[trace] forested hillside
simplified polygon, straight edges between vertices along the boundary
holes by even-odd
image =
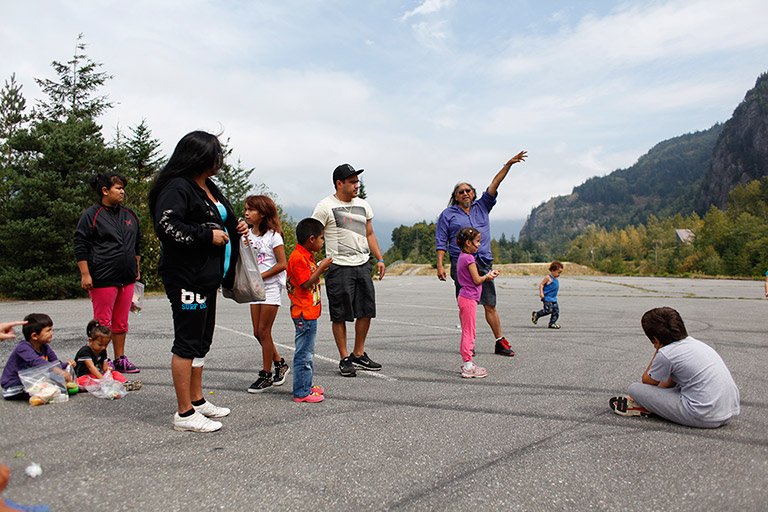
[[[659,143],[630,168],[618,170],[604,177],[595,177],[576,187],[570,195],[555,197],[533,209],[520,233],[520,240],[530,238],[543,244],[556,255],[565,251],[571,241],[591,225],[608,229],[643,224],[653,215],[659,218],[680,214],[686,216],[694,212],[704,216],[712,205],[725,209],[729,193],[736,187],[768,175],[768,73],[764,73],[757,80],[755,87],[748,92],[726,124],[718,124],[705,131],[688,134]]]
[[[709,167],[712,152],[723,125],[718,124],[708,130],[684,135],[659,143],[629,168],[618,170],[605,177],[594,177],[574,188],[570,195],[555,197],[533,209],[520,233],[520,240],[529,238],[542,242],[555,254],[564,251],[570,241],[588,226],[594,224],[608,229],[646,222],[650,215],[669,216],[679,213],[688,214],[694,210],[701,186],[701,181]]]

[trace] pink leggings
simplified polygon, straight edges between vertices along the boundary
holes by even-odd
[[[125,286],[113,287],[93,288],[89,292],[92,301],[94,318],[98,319],[101,325],[109,327],[115,335],[128,332],[128,318],[131,304],[133,300],[134,282]]]
[[[478,301],[459,295],[457,299],[458,303],[462,331],[460,347],[460,352],[463,362],[472,361],[472,353],[474,348],[476,333],[476,313]]]

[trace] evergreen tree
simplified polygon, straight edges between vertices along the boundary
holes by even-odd
[[[132,134],[130,138],[125,140],[118,136],[117,145],[123,152],[125,157],[125,169],[123,173],[128,181],[126,189],[125,204],[134,210],[138,217],[143,236],[140,261],[141,280],[150,288],[160,287],[162,283],[157,272],[159,261],[160,245],[154,230],[153,221],[150,215],[148,203],[148,194],[152,179],[162,166],[164,161],[160,151],[160,141],[152,137],[152,133],[144,119],[140,124],[131,129]]]
[[[76,53],[69,66],[52,63],[59,80],[37,80],[48,96],[48,102],[41,101],[30,127],[17,130],[6,142],[11,150],[21,155],[0,223],[0,293],[19,298],[61,298],[82,294],[72,244],[73,233],[80,214],[96,198],[86,184],[94,173],[119,169],[123,162],[123,152],[116,148],[108,147],[94,118],[110,105],[105,96],[97,97],[92,94],[108,77],[94,71],[97,66],[81,53],[84,47],[79,37]]]
[[[55,60],[51,63],[59,80],[43,79],[34,79],[48,97],[48,101],[40,101],[36,109],[37,115],[41,118],[51,120],[61,120],[72,115],[79,118],[96,118],[112,106],[107,97],[93,95],[96,91],[104,85],[112,76],[98,70],[103,64],[94,62],[84,53],[86,48],[82,32],[78,37],[73,58],[64,64]]]

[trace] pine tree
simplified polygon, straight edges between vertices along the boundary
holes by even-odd
[[[82,32],[78,36],[74,57],[65,63],[55,61],[51,64],[58,76],[58,80],[44,79],[34,79],[48,97],[48,101],[40,101],[36,109],[36,114],[43,119],[60,120],[72,115],[78,118],[89,118],[94,119],[113,106],[106,96],[94,96],[95,92],[107,82],[112,76],[97,70],[103,65],[93,61],[84,54],[86,46]]]
[[[94,72],[97,66],[81,53],[84,47],[79,37],[76,55],[66,67],[53,62],[59,81],[36,79],[48,96],[48,102],[41,101],[30,126],[19,128],[6,142],[11,150],[19,154],[19,162],[14,169],[15,177],[0,222],[0,293],[19,298],[61,298],[82,294],[72,244],[73,233],[80,213],[97,198],[86,184],[93,174],[122,168],[124,153],[117,148],[107,146],[94,117],[110,106],[105,96],[94,96],[94,91],[108,78],[106,74]]]

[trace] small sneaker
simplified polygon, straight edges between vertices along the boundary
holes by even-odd
[[[321,402],[324,400],[324,396],[321,394],[315,393],[311,393],[304,397],[293,397],[294,402],[298,402],[315,403]]]
[[[533,311],[532,314],[531,319],[533,324],[536,325],[539,317],[536,311]]]
[[[551,324],[547,326],[549,327],[547,328],[554,329],[560,329],[560,326],[557,324]]]
[[[318,386],[313,386],[310,388],[310,392],[322,395],[324,394],[324,390],[322,387]]]
[[[134,365],[123,355],[116,359],[113,363],[115,370],[121,373],[139,373],[140,369]]]
[[[480,367],[473,363],[472,365],[468,367],[464,365],[461,366],[461,376],[464,378],[483,378],[487,376],[487,372],[485,368]]]
[[[609,406],[616,414],[624,416],[636,416],[647,417],[652,413],[638,404],[631,397],[624,395],[620,395],[611,398],[609,401]]]
[[[113,371],[115,370],[115,368],[114,364],[111,359],[108,359],[107,362],[108,368]]]
[[[123,383],[124,386],[127,391],[137,391],[141,389],[142,387],[142,381],[138,380],[134,380],[136,381],[127,381]]]
[[[511,348],[505,337],[500,338],[502,339],[496,341],[495,346],[495,354],[511,357],[515,355],[515,352]]]
[[[378,371],[382,369],[382,365],[372,360],[368,357],[365,351],[362,356],[357,356],[353,353],[349,354],[349,359],[354,366],[361,369],[372,371]]]
[[[177,412],[174,416],[173,423],[173,429],[179,431],[208,432],[213,432],[218,430],[222,427],[222,423],[211,420],[199,412],[196,411],[195,413],[187,417],[181,417]]]
[[[193,406],[196,411],[201,414],[209,418],[217,418],[224,417],[230,414],[231,410],[228,408],[216,406],[210,402],[206,401],[205,403],[199,406]]]
[[[354,366],[351,360],[351,355],[345,358],[340,360],[339,366],[339,370],[341,375],[347,377],[356,377],[356,371]]]
[[[247,391],[252,394],[259,393],[263,392],[269,388],[273,385],[272,373],[267,371],[261,370],[257,379],[248,389]]]
[[[284,358],[274,363],[275,368],[274,372],[272,386],[280,386],[285,382],[286,376],[290,371],[290,367],[286,364]]]

